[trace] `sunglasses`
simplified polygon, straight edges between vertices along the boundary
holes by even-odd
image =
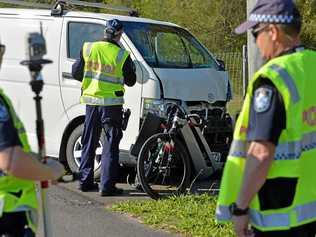
[[[263,25],[265,26],[255,28],[251,30],[251,32],[255,40],[257,40],[258,37],[260,33],[264,31],[269,25]]]

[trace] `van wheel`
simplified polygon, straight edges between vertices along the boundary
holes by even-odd
[[[84,126],[85,125],[81,124],[74,129],[68,139],[66,149],[66,157],[68,165],[70,169],[74,174],[78,173],[81,160],[81,156],[82,148],[81,138],[83,131]],[[104,139],[102,134],[97,147],[94,165],[94,175],[95,179],[99,179],[100,177],[100,173],[101,157],[104,141]]]

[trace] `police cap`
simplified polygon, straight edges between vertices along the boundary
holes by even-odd
[[[105,33],[106,36],[110,38],[113,38],[119,34],[120,34],[123,29],[123,24],[117,19],[111,19],[106,22]]]
[[[235,30],[235,34],[241,34],[245,32],[249,29],[254,28],[257,24],[261,23],[284,24],[296,24],[301,22],[301,18],[298,10],[293,0],[258,0],[250,13],[249,19],[245,22],[238,26]]]

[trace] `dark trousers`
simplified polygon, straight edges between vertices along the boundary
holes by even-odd
[[[263,232],[256,230],[254,230],[255,234],[255,237],[315,237],[316,233],[316,222],[312,222],[312,223],[307,224],[297,227],[292,228],[288,230],[280,231],[275,231]]]
[[[33,233],[32,229],[26,228],[27,224],[27,221],[25,212],[17,212],[13,213],[3,213],[2,217],[0,219],[0,236],[11,237],[35,237],[34,231]]]
[[[80,185],[91,185],[94,181],[94,164],[95,152],[100,136],[102,129],[104,130],[105,138],[105,142],[103,145],[101,160],[101,178],[100,189],[104,191],[111,190],[114,186],[118,177],[119,159],[119,144],[122,137],[122,131],[121,127],[122,123],[122,106],[98,106],[86,105],[86,112],[83,135],[82,136],[82,150],[81,163],[79,168],[80,178]]]

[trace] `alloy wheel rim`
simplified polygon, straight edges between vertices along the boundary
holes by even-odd
[[[81,139],[81,135],[76,141],[73,148],[73,154],[74,160],[76,164],[78,167],[79,168],[81,160],[82,146]],[[100,140],[99,141],[96,151],[96,155],[94,161],[94,170],[96,170],[100,168],[101,164],[101,157],[103,146]]]

